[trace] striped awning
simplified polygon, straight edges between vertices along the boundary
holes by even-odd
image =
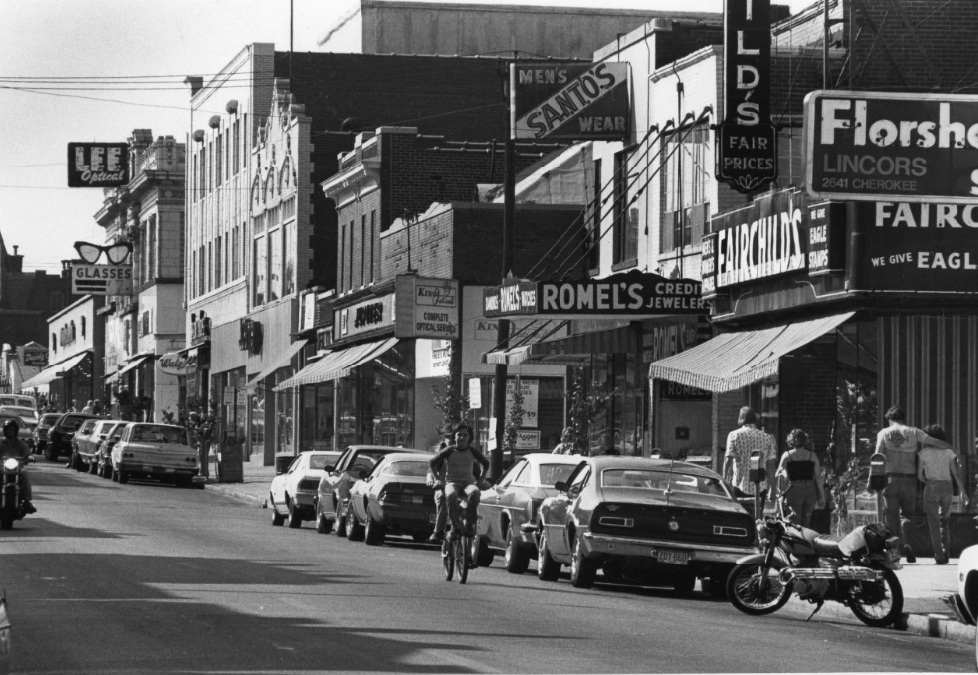
[[[63,376],[69,371],[80,364],[83,360],[91,354],[90,349],[69,358],[57,364],[51,365],[46,368],[36,375],[25,382],[21,386],[21,390],[30,389],[35,389],[48,384],[55,379]]]
[[[253,391],[265,378],[281,368],[289,365],[293,357],[302,349],[306,346],[308,339],[301,339],[294,342],[283,352],[261,371],[252,377],[245,386],[249,391]]]
[[[780,359],[795,350],[834,330],[851,318],[855,311],[812,320],[796,322],[765,329],[722,334],[704,343],[671,357],[651,363],[649,379],[662,379],[718,393],[735,390],[778,372]]]
[[[356,345],[348,348],[331,352],[315,362],[305,367],[293,376],[274,387],[274,391],[282,391],[295,388],[303,385],[314,384],[339,379],[349,374],[353,368],[362,365],[379,357],[397,344],[397,338],[389,338],[384,340]]]

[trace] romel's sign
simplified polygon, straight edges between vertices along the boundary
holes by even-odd
[[[686,279],[670,279],[654,274],[631,271],[600,279],[562,282],[539,282],[525,281],[488,289],[484,293],[484,313],[485,317],[534,315],[550,318],[571,318],[602,317],[639,318],[672,314],[701,314],[710,312],[709,303],[702,298],[700,281]]]
[[[809,192],[819,198],[873,201],[968,203],[978,199],[978,97],[961,95],[833,91],[814,91],[806,97],[804,123],[808,158],[806,180]]]

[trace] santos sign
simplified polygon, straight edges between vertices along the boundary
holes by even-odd
[[[815,91],[806,96],[804,121],[808,158],[806,180],[810,194],[821,198],[878,201],[973,203],[978,197],[978,96],[932,94],[906,94],[841,91]]]

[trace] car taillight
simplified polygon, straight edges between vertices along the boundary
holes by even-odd
[[[304,491],[316,491],[318,487],[319,483],[318,479],[302,479],[298,485],[298,489]]]
[[[377,498],[379,502],[392,501],[391,496],[388,492],[386,487],[382,489],[379,494]]]

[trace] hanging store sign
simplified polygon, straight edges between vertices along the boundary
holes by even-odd
[[[160,368],[164,373],[177,376],[185,376],[190,371],[197,368],[198,350],[192,348],[192,350],[180,352],[172,352],[162,355],[157,362]]]
[[[777,131],[771,122],[770,103],[771,59],[770,0],[725,0],[724,82],[725,117],[717,129],[716,179],[743,193],[758,191],[777,178]]]
[[[864,256],[861,261],[861,290],[900,291],[973,294],[978,291],[978,249],[974,244],[978,228],[978,204],[965,205],[905,202],[858,203],[857,216],[864,225]]]
[[[133,274],[131,265],[98,265],[78,263],[71,263],[72,294],[79,295],[131,295],[133,291]]]
[[[598,64],[564,63],[530,64],[510,64],[510,94],[513,137],[517,139],[612,140],[623,140],[629,136],[629,118],[628,63],[603,62]]]
[[[978,196],[978,96],[912,93],[908,94],[832,90],[812,92],[805,97],[804,117],[805,139],[808,159],[805,177],[809,192],[817,198],[870,201],[972,203]]]
[[[338,340],[384,328],[393,327],[394,323],[394,295],[390,294],[377,298],[373,298],[351,306],[334,310],[334,340]]]
[[[703,271],[705,292],[711,295],[721,288],[804,269],[806,265],[805,241],[808,233],[803,226],[803,216],[807,211],[807,201],[799,191],[785,190],[780,192],[763,195],[746,207],[725,213],[712,219],[713,234],[704,238],[703,255]]]
[[[43,367],[48,365],[48,352],[46,351],[25,351],[23,357],[23,362],[24,366],[33,367]]]
[[[395,280],[395,338],[426,338],[440,340],[453,340],[459,338],[459,285],[457,280],[430,278],[422,278],[412,275],[398,275]]]
[[[698,314],[709,313],[711,305],[701,296],[701,282],[688,279],[669,279],[659,275],[632,270],[600,279],[591,279],[575,282],[538,282],[522,281],[484,290],[484,316],[489,318],[501,316],[541,316],[547,318],[582,319],[592,317],[615,318],[641,318],[666,314]]]
[[[89,187],[100,188],[121,187],[129,183],[129,149],[127,143],[68,143],[68,187]]]
[[[822,202],[808,206],[807,238],[808,276],[813,276],[844,271],[845,259],[846,213],[844,204],[836,202]]]

